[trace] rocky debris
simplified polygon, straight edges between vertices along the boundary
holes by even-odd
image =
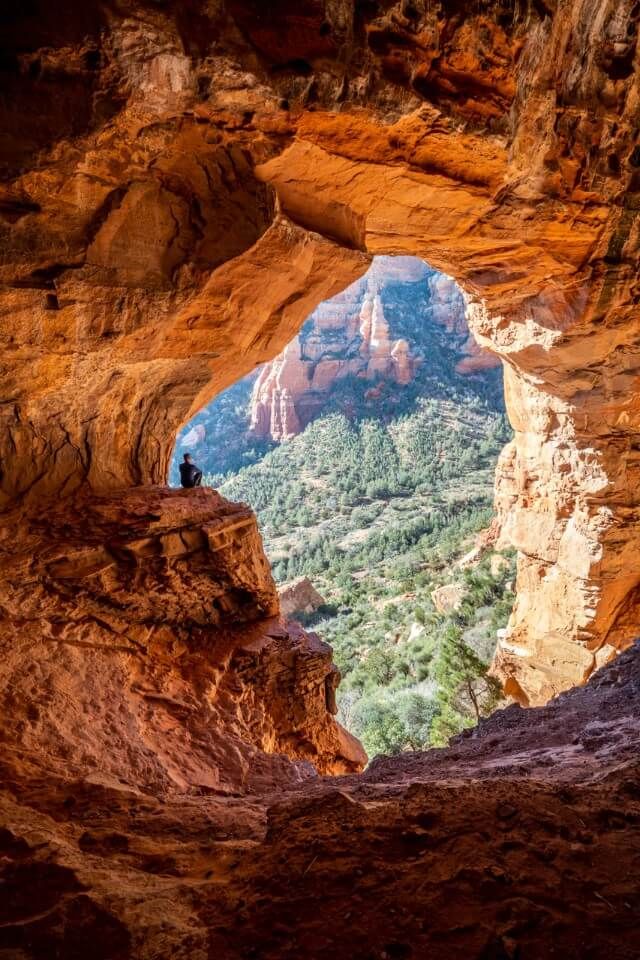
[[[317,591],[308,577],[302,576],[288,583],[283,584],[278,591],[281,611],[284,616],[288,616],[298,613],[313,613],[326,602],[322,595]]]
[[[431,598],[435,607],[437,612],[441,614],[447,614],[458,609],[464,597],[466,592],[464,584],[460,583],[451,583],[435,588],[431,594]]]

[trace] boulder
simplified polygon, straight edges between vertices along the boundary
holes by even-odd
[[[308,578],[303,576],[283,585],[278,591],[281,610],[284,616],[290,616],[296,613],[304,613],[309,614],[314,612],[326,602]]]

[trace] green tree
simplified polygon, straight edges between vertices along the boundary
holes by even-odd
[[[353,710],[353,721],[354,731],[361,740],[370,758],[380,754],[397,754],[404,748],[406,740],[406,732],[404,724],[391,703],[385,699],[373,696],[368,696],[361,699]]]
[[[450,623],[444,631],[435,665],[434,675],[438,685],[437,703],[440,711],[432,726],[431,741],[434,745],[443,745],[453,736],[466,727],[478,722],[481,716],[492,712],[502,692],[498,681],[488,675],[488,666],[464,640],[461,628]]]

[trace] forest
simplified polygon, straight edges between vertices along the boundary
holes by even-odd
[[[505,627],[513,600],[514,557],[488,549],[466,566],[463,560],[492,519],[492,480],[497,456],[509,435],[503,415],[490,412],[471,412],[448,400],[421,400],[416,411],[385,423],[369,419],[353,423],[338,413],[315,420],[302,434],[268,453],[260,462],[243,469],[221,485],[223,495],[250,503],[257,513],[276,580],[281,584],[306,575],[326,601],[312,615],[299,615],[298,620],[330,642],[343,679],[339,692],[340,719],[361,738],[370,755],[444,744],[448,738],[496,707],[500,690],[487,674],[498,630]],[[454,610],[439,613],[431,597],[438,586],[459,584],[460,603]]]
[[[482,369],[464,377],[457,371],[467,336],[462,298],[455,291],[448,305],[456,324],[443,323],[434,306],[435,272],[425,268],[425,280],[407,283],[392,275],[378,286],[393,337],[404,337],[419,360],[414,378],[404,386],[379,378],[374,383],[352,375],[337,381],[322,402],[317,417],[298,435],[280,444],[253,436],[248,428],[255,373],[218,397],[185,428],[177,445],[171,477],[175,483],[179,452],[187,442],[205,471],[204,481],[232,500],[248,503],[256,513],[278,586],[306,576],[325,601],[314,612],[294,614],[301,623],[331,644],[343,679],[338,692],[340,720],[363,741],[370,756],[445,744],[449,738],[493,710],[500,700],[500,689],[488,672],[499,631],[505,628],[514,599],[515,556],[497,550],[486,532],[492,524],[493,479],[498,455],[512,434],[505,416],[501,369]],[[300,332],[302,345],[312,335],[321,342],[313,314]]]

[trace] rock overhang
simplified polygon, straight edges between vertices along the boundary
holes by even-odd
[[[101,689],[123,689],[123,661],[142,659],[139,648],[96,651],[130,644],[92,609],[92,624],[84,619],[77,583],[60,604],[60,588],[82,561],[81,579],[112,576],[104,556],[65,553],[66,568],[12,570],[12,555],[32,522],[46,525],[52,502],[73,505],[80,490],[107,500],[120,489],[164,482],[174,430],[213,394],[281,350],[314,306],[362,274],[374,253],[415,253],[457,278],[471,298],[477,336],[506,361],[509,413],[517,433],[498,468],[496,503],[519,549],[518,602],[496,666],[524,702],[542,702],[586,675],[634,637],[639,601],[637,563],[637,322],[638,183],[635,132],[637,12],[631,3],[584,0],[568,5],[534,4],[525,11],[490,2],[476,12],[449,0],[436,7],[413,4],[278,3],[269,16],[255,4],[163,6],[72,4],[55,16],[45,3],[5,24],[3,78],[11,95],[3,101],[1,316],[3,395],[0,482],[5,513],[3,611],[9,620],[22,601],[46,607],[50,636],[30,613],[6,632],[5,680],[26,674],[31,705],[6,683],[7,708],[26,759],[7,778],[27,806],[40,795],[43,817],[56,789],[88,796],[88,809],[135,787],[143,769],[158,796],[172,783],[181,791],[234,793],[238,779],[258,791],[316,777],[308,763],[319,728],[327,731],[325,762],[343,753],[359,764],[356,745],[339,744],[327,716],[328,655],[271,623],[266,606],[245,636],[233,636],[237,654],[226,702],[238,702],[238,677],[260,673],[260,688],[250,689],[217,761],[227,780],[215,779],[206,724],[190,723],[193,689],[215,688],[211,665],[200,661],[185,680],[182,645],[160,631],[142,671],[153,674],[131,688],[143,741],[132,768],[87,774],[99,738],[130,757],[132,721],[115,722]],[[181,561],[172,536],[162,548],[145,534],[125,556],[159,572],[183,562],[190,585],[202,538]],[[83,727],[77,755],[62,743],[46,755],[52,701]],[[128,912],[77,862],[78,836],[66,825],[63,857],[114,915]],[[633,769],[628,755],[602,795],[598,822],[604,831],[615,796],[632,796]],[[478,956],[510,956],[516,920],[471,946]],[[274,678],[289,677],[292,693],[276,722],[266,715]],[[333,816],[357,829],[365,824],[349,800],[337,799]],[[587,770],[608,737],[594,730],[584,757]],[[12,838],[22,836],[29,815],[11,805]],[[407,947],[394,929],[379,947],[391,956]],[[157,630],[162,611],[147,611],[136,633]],[[163,589],[180,607],[186,587],[177,579]],[[577,743],[554,755],[568,772]],[[123,584],[99,597],[102,618]],[[603,893],[622,937],[624,915]],[[103,855],[106,841],[94,822],[88,830]],[[299,868],[302,878],[315,876],[313,855]],[[102,913],[89,910],[85,924],[99,930]],[[9,850],[39,860],[14,838]],[[51,797],[35,772],[48,769]],[[630,820],[623,835],[630,851],[635,840]],[[255,652],[273,649],[268,670]],[[251,762],[235,737],[249,737]],[[632,741],[629,723],[620,723],[621,738]],[[553,878],[577,876],[575,863]],[[10,947],[26,943],[16,927]],[[496,735],[511,741],[508,723]],[[608,858],[625,854],[613,843]]]

